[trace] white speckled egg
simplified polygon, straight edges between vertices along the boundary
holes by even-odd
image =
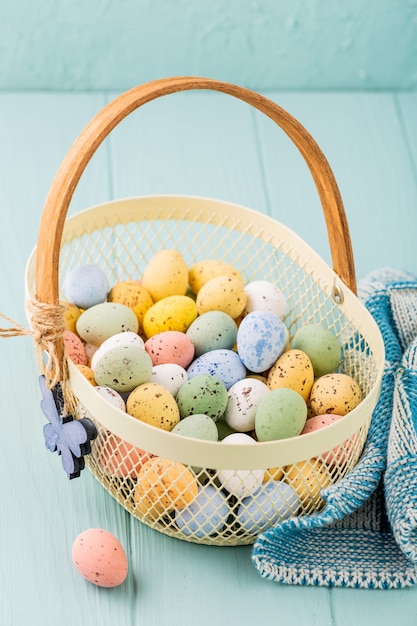
[[[250,378],[245,378],[235,383],[228,391],[228,402],[224,417],[227,424],[236,431],[241,432],[245,432],[252,431],[255,426],[255,417],[258,404],[265,395],[269,393],[267,385],[258,379]]]
[[[98,385],[109,387],[119,392],[129,392],[139,385],[149,381],[151,377],[152,367],[152,362],[149,356],[142,347],[133,345],[122,345],[105,352],[95,365],[94,372],[95,379]]]
[[[102,397],[111,404],[122,411],[126,412],[126,407],[125,402],[121,395],[116,391],[110,387],[102,386],[95,386],[95,391]]]
[[[213,350],[202,355],[193,361],[187,370],[188,379],[204,374],[216,377],[222,381],[227,390],[236,382],[246,376],[246,369],[238,354],[231,350]]]
[[[223,488],[231,494],[239,498],[244,498],[249,496],[256,492],[263,483],[265,469],[241,470],[233,470],[223,469],[218,471],[218,478]],[[221,442],[236,445],[257,445],[255,440],[247,434],[241,433],[234,433],[225,437]]]
[[[198,317],[189,327],[186,332],[187,335],[191,340],[195,348],[195,357],[198,357],[207,352],[218,349],[230,349],[236,344],[237,330],[237,326],[233,318],[229,315],[221,311],[208,311]]]
[[[260,373],[269,369],[284,351],[288,341],[289,334],[287,328],[279,317],[275,314],[269,311],[254,311],[244,317],[239,327],[237,335],[237,345],[238,353],[243,363],[251,372]]]
[[[76,324],[77,332],[82,339],[86,342],[94,345],[99,346],[108,338],[119,333],[130,331],[137,334],[138,328],[138,321],[136,315],[130,308],[118,303],[105,302],[91,307],[82,313],[78,319]]]
[[[109,282],[105,273],[98,267],[92,264],[87,264],[73,269],[66,275],[63,286],[63,290],[68,301],[82,309],[86,309],[90,307],[105,301],[110,290]]]
[[[157,383],[164,387],[175,397],[182,385],[186,383],[188,379],[188,376],[186,371],[181,365],[168,363],[154,366],[152,370],[150,382]]]
[[[245,315],[256,310],[270,311],[282,319],[283,319],[287,311],[287,302],[285,297],[281,290],[276,285],[269,281],[263,280],[257,280],[246,284],[245,289],[247,297],[247,301],[244,313]]]

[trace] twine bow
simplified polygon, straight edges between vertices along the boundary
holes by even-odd
[[[35,343],[39,356],[44,352],[48,356],[46,365],[41,358],[39,359],[47,382],[48,388],[53,388],[59,381],[64,386],[67,379],[67,366],[64,358],[63,345],[62,341],[65,329],[64,308],[62,305],[48,304],[40,301],[34,298],[27,303],[27,308],[30,318],[31,329],[26,328],[5,315],[0,313],[0,317],[9,322],[12,326],[5,328],[0,328],[0,337],[6,338],[20,336],[31,336]]]

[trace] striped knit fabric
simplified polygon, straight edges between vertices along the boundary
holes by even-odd
[[[363,456],[353,471],[338,483],[323,491],[325,505],[321,511],[313,515],[287,520],[259,536],[253,548],[252,560],[261,577],[285,584],[372,588],[402,588],[417,583],[417,277],[390,269],[383,269],[372,274],[359,284],[359,296],[378,323],[385,343],[386,359],[380,398],[373,414]]]

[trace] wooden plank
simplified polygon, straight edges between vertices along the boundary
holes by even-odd
[[[417,214],[414,209],[417,201],[417,189],[392,94],[317,93],[299,94],[272,94],[272,97],[297,118],[315,138],[327,157],[339,184],[348,218],[356,264],[356,270],[359,278],[380,267],[390,266],[410,271],[417,271],[413,239],[417,226]],[[302,159],[286,139],[272,132],[270,120],[258,119],[269,202],[272,214],[295,230],[322,256],[329,261],[325,230],[315,189]]]

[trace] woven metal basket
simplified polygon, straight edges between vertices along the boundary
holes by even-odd
[[[271,281],[283,291],[289,306],[285,321],[291,339],[298,328],[308,323],[322,324],[337,336],[343,349],[340,370],[356,379],[363,393],[363,401],[343,418],[321,430],[289,439],[246,446],[188,438],[150,426],[116,408],[100,396],[70,360],[67,364],[61,336],[55,340],[56,351],[69,371],[67,395],[75,417],[89,415],[99,432],[85,461],[95,477],[131,515],[159,531],[183,540],[218,545],[253,544],[258,534],[290,515],[307,515],[323,507],[322,489],[340,480],[355,466],[360,456],[378,396],[384,362],[383,342],[377,324],[356,297],[355,273],[347,222],[336,182],[322,151],[301,124],[275,103],[250,90],[211,79],[180,77],[147,83],[122,94],[98,113],[73,144],[53,181],[42,215],[37,247],[28,261],[26,277],[27,298],[55,306],[62,298],[60,283],[68,271],[82,264],[95,263],[105,271],[111,284],[140,276],[150,259],[161,249],[179,249],[188,266],[207,258],[221,259],[236,266],[247,282],[261,279]],[[125,116],[145,103],[169,93],[193,89],[211,89],[235,96],[268,115],[288,134],[303,156],[315,181],[326,220],[334,270],[329,267],[300,237],[280,223],[251,209],[214,199],[186,196],[139,197],[105,203],[66,219],[66,213],[79,178],[100,143]],[[248,491],[244,486],[257,483],[256,490]]]

